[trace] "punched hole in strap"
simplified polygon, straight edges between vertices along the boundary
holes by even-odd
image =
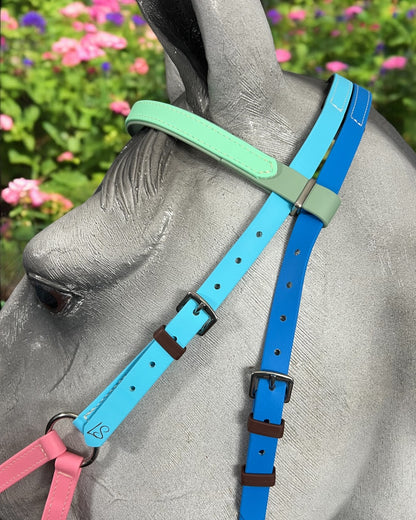
[[[243,486],[264,487],[271,487],[275,485],[276,476],[275,471],[275,467],[273,467],[273,472],[270,474],[262,474],[246,473],[245,470],[246,466],[244,464],[241,471],[241,483]]]
[[[255,420],[253,417],[253,413],[251,413],[248,419],[247,427],[249,432],[252,433],[264,436],[276,438],[282,438],[284,433],[285,422],[282,418],[281,424],[274,424],[267,422]]]
[[[185,353],[186,349],[180,346],[171,335],[167,333],[165,329],[165,325],[163,325],[154,332],[153,337],[156,341],[173,359],[177,360]]]

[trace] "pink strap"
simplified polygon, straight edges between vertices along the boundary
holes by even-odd
[[[81,465],[83,461],[83,457],[70,452],[65,452],[56,459],[55,466],[55,470],[48,497],[41,520],[65,520],[70,508],[72,499],[81,471]]]
[[[0,466],[0,492],[5,490],[47,462],[56,458],[63,454],[67,450],[59,436],[55,431],[51,431],[34,442],[19,452],[1,465]]]

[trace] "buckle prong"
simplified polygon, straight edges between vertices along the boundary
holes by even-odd
[[[280,381],[286,383],[285,403],[288,403],[290,400],[294,382],[294,380],[291,376],[284,374],[276,372],[268,371],[264,371],[260,370],[252,373],[251,378],[249,394],[250,398],[254,398],[257,390],[258,384],[258,379],[269,379],[269,389],[274,390],[276,381]]]
[[[210,305],[199,294],[192,292],[188,292],[181,302],[177,305],[176,311],[179,312],[191,298],[199,305],[193,310],[193,315],[198,315],[202,309],[204,311],[209,315],[209,318],[205,324],[201,328],[197,333],[198,335],[202,336],[216,323],[218,319],[214,311]]]

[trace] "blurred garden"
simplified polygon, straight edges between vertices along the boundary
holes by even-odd
[[[0,166],[1,170],[1,299],[5,299],[22,274],[21,253],[28,240],[46,226],[88,198],[95,190],[112,162],[129,138],[124,128],[124,120],[134,102],[140,99],[166,100],[163,51],[153,33],[141,16],[135,0],[89,0],[73,2],[62,0],[4,0],[1,10]],[[336,71],[372,91],[376,108],[395,126],[412,147],[416,150],[416,2],[382,0],[349,2],[337,0],[313,0],[282,2],[270,0],[264,3],[274,38],[277,59],[285,70],[326,79]]]

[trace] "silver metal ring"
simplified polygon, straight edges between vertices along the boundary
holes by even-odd
[[[73,420],[77,418],[77,414],[69,412],[63,412],[58,414],[57,414],[50,419],[46,427],[45,434],[46,434],[53,430],[55,425],[59,420],[64,419],[71,419]],[[94,447],[91,454],[87,457],[84,458],[81,467],[85,467],[93,463],[98,455],[99,449],[98,447]]]

